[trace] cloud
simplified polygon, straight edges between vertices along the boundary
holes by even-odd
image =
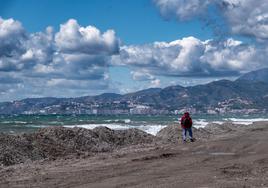
[[[144,89],[148,87],[157,87],[164,86],[169,78],[180,77],[201,77],[206,78],[220,76],[232,76],[255,69],[265,67],[268,51],[267,45],[248,44],[231,38],[222,41],[212,40],[201,40],[191,36],[169,42],[155,42],[142,45],[128,45],[120,46],[120,43],[113,30],[102,32],[92,26],[80,26],[76,20],[70,19],[66,23],[62,24],[59,31],[54,31],[53,27],[47,27],[46,30],[34,33],[27,33],[20,22],[12,19],[4,19],[0,18],[0,92],[1,100],[8,100],[16,98],[51,96],[66,97],[70,97],[84,95],[91,95],[102,92],[122,90]],[[133,81],[130,85],[125,85],[118,89],[116,84],[111,81],[109,74],[109,68],[112,66],[125,66],[130,70]],[[222,5],[228,8],[229,4]],[[185,18],[189,19],[188,14]],[[164,3],[169,1],[160,1]]]
[[[25,48],[24,43],[27,38],[26,33],[22,26],[20,22],[10,19],[5,20],[0,17],[0,71],[3,70],[3,71],[16,70],[22,68],[22,67],[23,66],[19,65],[20,56],[25,52]]]
[[[107,82],[104,81],[106,80],[99,81],[101,80],[82,80],[78,82],[76,81],[78,80],[62,79],[63,78],[55,79],[54,78],[46,81],[46,86],[50,88],[55,88],[53,89],[60,90],[57,88],[61,87],[62,92],[67,89],[72,90],[81,90],[88,91],[88,89],[103,90],[104,90],[108,87]]]
[[[264,40],[268,39],[268,1],[266,0],[257,0],[259,1],[251,0],[224,0],[221,7],[222,12],[227,21],[230,26],[231,30],[232,33],[237,34],[256,37],[257,39]]]
[[[206,44],[206,49],[204,53],[200,58],[201,62],[209,63],[211,69],[219,73],[222,72],[232,73],[239,72],[244,72],[249,71],[256,68],[256,66],[260,68],[264,66],[264,62],[260,58],[258,61],[257,57],[262,49],[257,49],[256,46],[244,44],[240,41],[237,41],[233,39],[226,39],[228,40],[217,42],[216,44],[212,41],[208,41]]]
[[[155,42],[151,44],[123,46],[120,51],[120,57],[114,57],[112,61],[114,65],[122,64],[131,66],[136,67],[143,67],[147,69],[147,71],[154,72],[164,75],[181,75],[196,71],[200,68],[200,64],[196,63],[196,62],[205,49],[203,44],[200,40],[193,37],[189,37],[179,40],[173,41],[169,43],[165,42]]]
[[[29,40],[26,41],[26,45],[27,51],[21,56],[21,60],[26,62],[33,61],[36,63],[44,64],[48,64],[52,62],[54,53],[56,53],[57,49],[55,48],[54,41],[53,28],[51,27],[47,27],[45,32],[41,32],[35,33],[29,35]]]
[[[161,86],[161,82],[160,79],[158,79],[153,75],[148,71],[150,70],[142,69],[144,70],[140,69],[138,69],[134,71],[131,71],[132,79],[136,81],[142,82],[146,82],[149,81],[149,84],[146,85],[147,87],[152,88],[159,87]],[[147,89],[145,88],[139,88],[142,89]]]
[[[138,81],[143,81],[154,80],[155,78],[154,76],[150,74],[147,70],[138,70],[134,71],[131,71],[132,79]]]
[[[97,54],[105,54],[109,55],[114,54],[118,52],[119,40],[117,39],[113,30],[108,30],[102,34],[96,27],[92,26],[82,27],[78,24],[76,20],[70,19],[64,24],[60,25],[60,30],[55,36],[55,40],[56,44],[60,50],[60,51],[68,53],[83,53],[96,55]]]
[[[55,96],[67,94],[66,92],[79,95],[91,91],[97,92],[109,88],[109,82],[108,69],[111,56],[117,54],[119,49],[119,40],[116,36],[114,30],[109,30],[102,33],[93,26],[89,26],[83,27],[78,24],[76,20],[72,19],[61,25],[59,32],[54,32],[53,28],[49,26],[44,32],[27,33],[20,22],[13,19],[4,19],[0,18],[0,69],[1,75],[7,74],[10,76],[5,78],[0,77],[0,83],[5,83],[1,91],[2,99],[4,99],[3,95],[13,97],[17,91],[22,96],[38,96],[50,95],[50,91],[53,89]]]
[[[151,83],[150,87],[156,88],[154,87],[160,87],[161,85],[161,81],[158,79],[154,79],[156,80],[152,80]]]
[[[83,80],[78,82],[77,80],[61,79],[38,78],[34,79],[30,79],[24,78],[24,83],[18,83],[0,84],[0,91],[1,101],[8,101],[14,99],[19,99],[35,97],[42,97],[46,96],[53,97],[75,97],[88,95],[99,94],[105,92],[109,86],[107,81],[101,80]]]
[[[155,3],[158,8],[159,8],[161,15],[167,19],[171,19],[175,16],[178,20],[183,21],[191,19],[193,17],[198,16],[202,14],[206,11],[207,11],[207,8],[210,2],[210,0],[154,0]]]
[[[7,83],[9,85],[19,84],[23,82],[23,80],[21,80],[21,79],[14,76],[8,73],[2,73],[0,76],[0,80],[1,86],[3,83],[6,87]]]
[[[265,58],[258,54],[264,50],[253,45],[245,44],[241,41],[238,41],[231,38],[224,41],[218,41],[210,40],[202,41],[193,37],[188,37],[170,42],[156,42],[151,44],[123,46],[120,51],[120,55],[113,57],[112,61],[113,65],[124,65],[130,67],[135,70],[132,74],[134,80],[154,80],[156,75],[169,76],[190,76],[205,77],[229,75],[237,75],[242,72],[250,71],[250,70],[263,67],[265,64]]]
[[[24,33],[24,30],[20,22],[13,19],[9,19],[3,20],[5,19],[0,18],[0,38],[3,39],[7,38],[8,37],[12,39],[17,39],[21,37]]]
[[[12,19],[5,20],[0,17],[0,71],[6,72],[11,71],[19,71],[23,69],[29,69],[39,63],[43,64],[47,64],[52,62],[52,58],[55,51],[53,48],[53,39],[52,28],[48,27],[45,33],[40,32],[31,34],[28,34],[24,29],[21,23]]]
[[[206,20],[206,22],[215,22],[215,15],[220,16],[224,20],[227,25],[214,28],[217,29],[224,29],[229,28],[229,34],[235,34],[253,37],[259,40],[268,40],[268,1],[266,0],[204,0],[154,0],[155,4],[159,10],[162,16],[169,19],[176,18],[177,20],[184,21],[197,18],[201,18],[201,20]],[[211,12],[210,7],[214,7],[214,12],[212,15]],[[213,23],[212,25],[217,23]]]
[[[34,72],[30,76],[37,77],[41,77],[60,78],[68,79],[73,80],[97,80],[104,79],[108,71],[109,56],[98,55],[76,54],[57,54],[54,58],[52,63],[47,65],[37,64],[34,68]]]
[[[102,34],[98,29],[92,26],[82,27],[73,19],[68,20],[66,23],[61,25],[60,31],[54,34],[52,27],[47,27],[46,31],[29,34],[25,31],[20,22],[10,19],[5,20],[1,18],[0,23],[0,71],[12,71],[25,69],[30,70],[31,68],[38,73],[55,73],[65,75],[65,71],[73,71],[73,73],[79,76],[81,71],[84,71],[88,69],[99,70],[97,67],[105,67],[108,62],[108,57],[117,53],[119,48],[119,40],[115,35],[115,33],[112,29],[107,31]]]

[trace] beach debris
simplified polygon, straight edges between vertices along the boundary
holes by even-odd
[[[137,129],[117,130],[113,130],[106,127],[98,127],[92,130],[81,128],[50,127],[46,128],[43,128],[37,131],[38,132],[16,135],[0,134],[0,165],[7,166],[24,162],[28,160],[49,159],[53,160],[62,157],[72,155],[82,155],[85,153],[89,153],[108,152],[118,148],[133,145],[149,143],[153,142],[154,136]]]

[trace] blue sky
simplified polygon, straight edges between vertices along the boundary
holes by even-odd
[[[180,84],[184,86],[201,84],[220,79],[234,79],[246,72],[260,68],[267,67],[266,62],[268,31],[268,1],[262,0],[260,4],[252,0],[128,0],[39,0],[0,0],[0,101],[14,100],[29,97],[42,97],[46,96],[63,97],[70,97],[99,94],[105,92],[125,93],[153,87],[163,87]]]
[[[157,41],[170,41],[187,36],[194,36],[201,39],[207,39],[211,37],[212,33],[210,29],[202,26],[202,23],[196,20],[181,23],[174,20],[170,21],[165,20],[162,18],[151,0],[75,0],[42,0],[38,1],[34,0],[1,0],[1,4],[6,5],[1,10],[1,16],[4,18],[13,18],[22,22],[27,31],[34,32],[43,31],[48,25],[52,26],[57,30],[61,24],[72,18],[77,20],[80,24],[85,26],[89,25],[93,25],[102,31],[109,29],[114,29],[119,37],[126,44],[142,44]]]

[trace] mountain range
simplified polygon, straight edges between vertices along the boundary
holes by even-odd
[[[265,113],[268,109],[268,68],[250,72],[243,75],[234,81],[224,80],[215,81],[207,84],[185,87],[179,85],[162,88],[152,88],[122,95],[113,93],[106,93],[95,96],[88,96],[73,98],[55,98],[51,97],[39,98],[29,98],[21,100],[9,102],[4,102],[0,103],[0,114],[106,114],[110,115],[119,114],[168,114],[181,112],[187,110],[193,113],[226,114],[227,113]]]

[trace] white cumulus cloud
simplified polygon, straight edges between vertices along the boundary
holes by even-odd
[[[112,62],[115,65],[123,65],[131,67],[135,70],[132,74],[134,80],[154,80],[156,75],[171,76],[211,76],[234,75],[238,75],[239,73],[248,71],[265,66],[264,61],[265,58],[260,55],[266,49],[259,48],[253,45],[245,44],[241,41],[235,40],[231,38],[223,41],[219,41],[209,40],[203,41],[193,37],[189,37],[169,42],[156,42],[151,44],[123,46],[120,51],[120,55],[113,57]]]
[[[102,34],[96,27],[92,26],[83,27],[78,24],[76,20],[70,19],[65,23],[60,26],[60,30],[55,36],[55,41],[58,48],[63,52],[70,53],[74,53],[99,54],[113,54],[118,52],[118,44],[119,42],[113,30],[108,30]]]
[[[102,33],[95,26],[88,26],[84,27],[80,26],[76,20],[72,19],[61,25],[59,32],[54,32],[53,27],[47,27],[45,32],[27,33],[20,22],[13,19],[4,19],[0,18],[0,71],[1,75],[8,75],[7,79],[0,79],[0,83],[5,83],[2,87],[1,93],[7,97],[11,97],[18,93],[22,96],[40,96],[49,95],[53,87],[54,96],[66,94],[64,88],[71,94],[82,95],[90,91],[96,92],[109,87],[109,81],[108,68],[111,56],[118,53],[119,45],[119,40],[116,36],[114,30],[109,30]]]

